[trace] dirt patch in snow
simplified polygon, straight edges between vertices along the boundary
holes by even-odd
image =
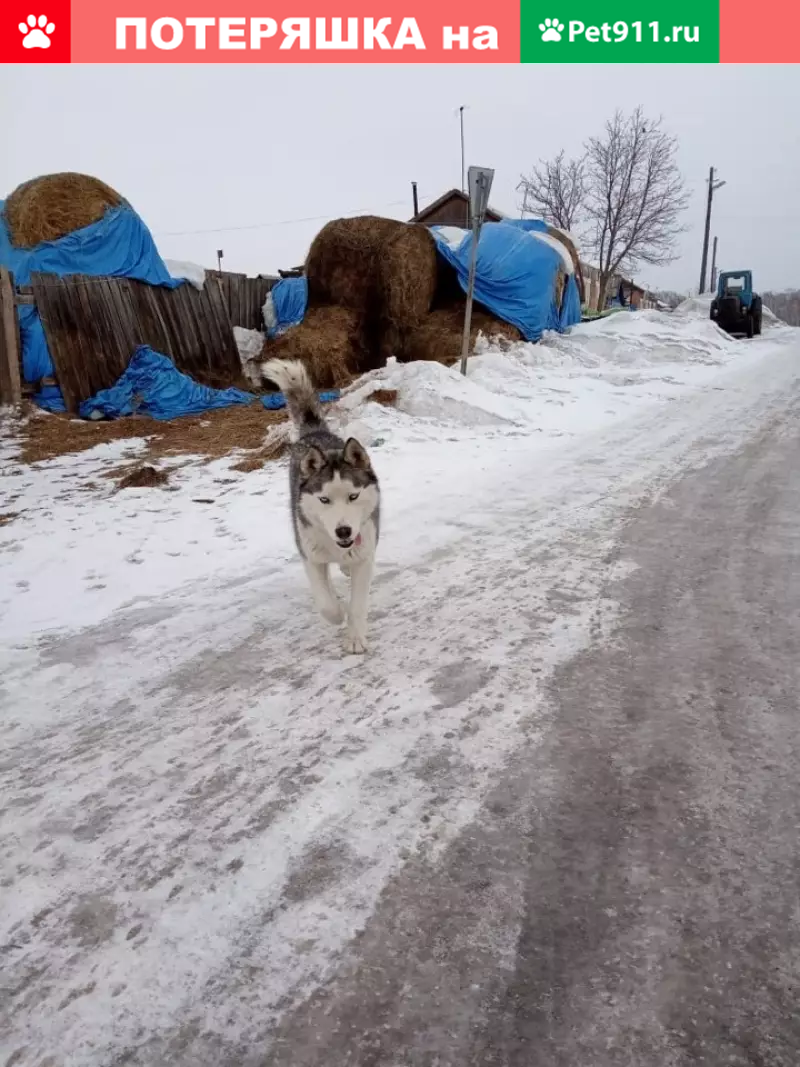
[[[146,465],[132,471],[121,478],[118,484],[119,489],[133,488],[160,487],[168,483],[169,477],[168,472]]]
[[[217,459],[238,450],[260,450],[270,428],[287,420],[286,410],[267,410],[259,403],[244,406],[235,406],[162,423],[142,416],[131,416],[115,421],[90,421],[77,419],[68,415],[43,413],[31,405],[26,412],[27,418],[20,421],[17,435],[21,451],[20,458],[24,463],[37,463],[119,440],[147,440],[147,450],[140,458],[144,460],[177,455],[191,455]]]

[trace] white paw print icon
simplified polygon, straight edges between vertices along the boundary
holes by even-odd
[[[542,42],[560,42],[562,39],[561,35],[565,28],[563,24],[556,18],[546,18],[543,23],[539,24],[539,28],[542,34]]]
[[[38,19],[38,26],[36,16],[29,15],[26,22],[19,22],[18,27],[23,36],[23,48],[49,48],[51,44],[50,37],[55,29],[55,25],[47,19],[46,15],[41,15]]]

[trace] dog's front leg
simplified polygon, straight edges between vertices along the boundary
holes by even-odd
[[[344,618],[342,606],[336,595],[332,585],[328,565],[316,563],[305,559],[304,563],[312,594],[318,610],[324,619],[334,625],[340,624]]]
[[[351,571],[351,591],[347,622],[347,632],[345,642],[345,652],[359,654],[367,651],[367,621],[370,589],[374,567],[372,559],[353,564]]]

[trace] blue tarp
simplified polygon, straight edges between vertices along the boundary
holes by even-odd
[[[170,358],[145,345],[140,345],[136,349],[125,371],[113,386],[100,392],[80,405],[79,412],[82,418],[103,417],[111,419],[134,414],[146,415],[159,420],[169,420],[183,416],[239,404],[251,404],[255,399],[254,395],[235,388],[220,390],[201,385],[178,370]]]
[[[286,406],[286,399],[283,393],[272,393],[261,396],[261,401],[264,407],[270,410],[280,409]],[[318,393],[320,402],[325,403],[332,402],[339,399],[340,395],[340,390],[331,390]]]
[[[581,321],[580,298],[575,276],[569,273],[560,309],[555,302],[556,277],[564,259],[556,248],[535,236],[536,232],[546,232],[546,224],[539,220],[505,220],[499,223],[485,223],[480,232],[476,269],[475,298],[499,318],[516,326],[527,340],[539,340],[544,330],[561,331]],[[437,226],[431,229],[440,253],[455,269],[462,288],[467,288],[473,237],[471,231],[452,227]]]
[[[305,276],[280,279],[271,290],[272,299],[275,313],[275,324],[267,329],[268,337],[276,337],[292,326],[297,325],[302,321],[306,310],[308,295],[307,280]]]
[[[87,419],[100,417],[114,419],[134,414],[144,415],[164,421],[188,415],[235,405],[253,403],[257,398],[254,394],[234,388],[221,390],[201,385],[178,370],[170,358],[142,344],[135,351],[126,370],[113,386],[100,392],[80,405],[80,416]],[[284,408],[286,401],[282,393],[264,395],[260,399],[266,409]],[[321,402],[328,402],[338,399],[340,394],[337,389],[319,394]]]
[[[172,278],[158,252],[148,228],[128,204],[107,210],[102,219],[53,242],[45,242],[32,249],[17,249],[11,243],[4,215],[0,214],[0,264],[13,272],[17,286],[30,284],[31,272],[52,273],[61,276],[72,274],[127,277],[157,285],[176,287],[184,282]],[[34,306],[24,305],[18,307],[22,344],[23,375],[26,381],[35,382],[41,378],[53,376],[53,367],[38,313]],[[48,386],[33,399],[48,410],[64,411],[64,404],[58,386]]]

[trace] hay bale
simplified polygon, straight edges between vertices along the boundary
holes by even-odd
[[[577,247],[570,235],[563,230],[550,224],[546,224],[548,235],[556,239],[566,248],[570,255],[575,273],[580,273],[580,262]]]
[[[559,267],[556,276],[554,288],[554,300],[556,308],[561,309],[562,302],[567,278],[567,272],[563,267]]]
[[[385,363],[386,359],[402,351],[409,332],[421,324],[432,307],[438,284],[439,268],[435,242],[427,227],[406,223],[403,228],[387,237],[380,250],[377,266],[377,299],[379,319],[377,327],[380,364]]]
[[[579,255],[577,247],[569,234],[555,226],[547,224],[547,234],[559,241],[568,251],[571,259],[581,301],[583,304],[585,297],[585,293],[582,273]],[[560,297],[556,305],[560,307],[561,302]],[[562,280],[562,294],[564,281]]]
[[[394,220],[371,216],[332,220],[322,228],[312,243],[306,262],[309,307],[338,306],[365,315],[375,316],[377,312],[377,267],[382,245],[387,238],[407,228],[407,224]]]
[[[421,325],[410,333],[402,354],[402,361],[424,360],[440,362],[448,366],[460,360],[464,317],[464,305],[436,310],[430,313]],[[475,306],[472,315],[470,335],[470,352],[473,351],[479,332],[488,339],[503,338],[509,341],[521,341],[521,333],[516,327],[497,318],[484,308]]]
[[[353,311],[340,307],[318,307],[308,309],[302,322],[277,338],[266,341],[259,362],[274,358],[286,360],[297,359],[305,364],[315,385],[322,389],[343,386],[368,368],[369,358],[363,342],[363,325],[361,317]]]
[[[120,205],[124,200],[116,191],[98,179],[87,175],[67,172],[42,176],[21,184],[6,198],[4,210],[12,244],[20,248],[31,248],[44,241],[53,241],[99,220],[109,207]]]
[[[438,274],[438,258],[434,238],[426,227],[407,223],[402,229],[387,237],[381,248],[378,263],[378,287],[381,304],[381,316],[385,322],[401,329],[408,329],[419,325],[431,309],[437,286]]]

